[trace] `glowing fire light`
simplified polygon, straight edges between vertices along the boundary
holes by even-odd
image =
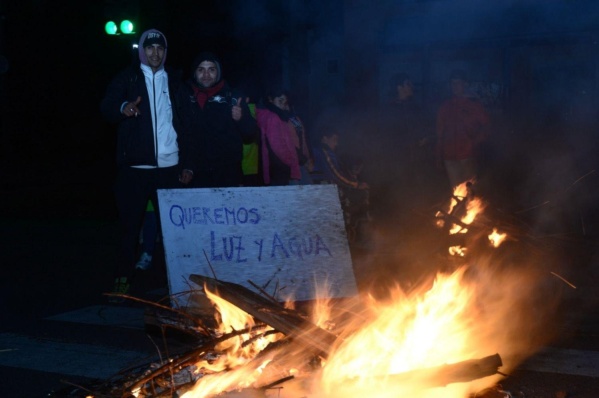
[[[266,357],[261,362],[251,360],[270,343],[277,340],[281,335],[257,336],[255,331],[225,340],[216,346],[215,350],[225,354],[196,364],[196,372],[202,376],[192,391],[187,392],[182,396],[187,398],[196,397],[202,397],[226,391],[249,387],[257,380],[271,359]],[[217,332],[220,335],[246,329],[252,330],[256,326],[253,318],[248,314],[205,288],[206,295],[216,306],[220,315],[220,321]],[[272,328],[261,329],[262,334]],[[213,377],[205,377],[209,374]]]
[[[408,294],[397,288],[390,300],[383,303],[370,299],[365,308],[361,300],[362,312],[339,332],[339,344],[322,364],[321,370],[308,375],[291,366],[287,366],[286,375],[295,375],[297,384],[289,383],[272,395],[265,393],[267,397],[295,398],[304,396],[324,398],[345,398],[362,397],[367,394],[383,397],[409,396],[430,398],[447,397],[466,397],[468,393],[487,387],[497,382],[501,376],[486,377],[469,383],[456,383],[441,387],[430,386],[430,380],[395,378],[405,372],[430,368],[481,357],[503,348],[506,329],[501,319],[510,311],[497,313],[498,309],[513,307],[492,301],[507,295],[487,296],[490,284],[498,282],[493,276],[482,274],[475,283],[466,276],[468,267],[464,266],[452,274],[438,274],[431,286]],[[273,360],[273,356],[266,355],[258,361],[252,360],[240,347],[227,349],[227,365],[221,368],[231,369],[202,377],[191,391],[186,392],[182,397],[209,397],[223,392],[237,390],[254,385]],[[224,322],[228,322],[223,315],[241,311],[223,300],[210,294],[217,304]],[[252,322],[247,318],[238,318],[237,328],[246,327]],[[229,357],[237,355],[241,358],[235,361]],[[196,366],[205,371],[205,363]]]
[[[457,186],[454,190],[454,197],[452,197],[450,207],[450,215],[459,203],[457,198],[462,198],[461,200],[466,202],[466,209],[465,213],[460,220],[463,224],[469,225],[473,222],[477,215],[483,211],[485,207],[481,199],[477,197],[473,197],[469,191],[470,180]],[[466,233],[467,229],[460,225],[454,224],[450,230],[450,234],[461,233]]]
[[[375,314],[373,319],[344,341],[328,361],[323,371],[322,386],[328,397],[357,397],[376,390],[377,396],[408,396],[403,394],[423,393],[427,388],[415,382],[407,382],[387,384],[387,376],[447,363],[448,358],[458,361],[480,356],[481,352],[472,343],[476,333],[473,327],[477,312],[473,300],[474,289],[460,284],[465,269],[461,269],[452,275],[448,276],[439,275],[430,290],[421,295],[407,296],[399,291],[389,305],[378,305],[370,310]],[[389,391],[380,395],[378,391]]]
[[[471,224],[479,213],[483,212],[485,205],[481,199],[472,195],[470,191],[473,181],[467,181],[454,188],[453,196],[450,201],[448,211],[445,213],[447,214],[459,217],[460,223],[461,224],[453,223],[449,232],[450,234],[463,233],[467,233],[469,229],[464,226]],[[439,227],[444,227],[446,222],[443,218],[445,214],[442,212],[437,212],[436,217],[437,217],[436,224]],[[465,206],[456,214],[454,214],[459,206]]]
[[[459,246],[455,246],[449,247],[449,252],[451,255],[463,257],[465,256],[467,250],[468,249],[464,247],[457,245]]]
[[[498,228],[493,228],[493,232],[488,236],[488,238],[491,244],[496,248],[500,246],[505,240],[508,234],[504,233],[499,233],[497,229]]]
[[[219,351],[225,351],[229,354],[218,363],[225,368],[232,368],[244,364],[267,346],[271,342],[276,341],[278,337],[269,336],[252,339],[251,344],[244,344],[253,335],[251,334],[240,335],[238,339],[228,339],[220,345],[216,347]],[[222,320],[219,324],[218,333],[223,334],[248,328],[252,329],[255,325],[254,319],[248,314],[242,310],[216,295],[205,289],[206,295],[216,306]],[[273,330],[267,326],[266,330]],[[217,367],[214,364],[212,368]]]
[[[327,301],[321,301],[313,308],[313,322],[338,334],[337,345],[326,359],[321,358],[319,371],[315,369],[309,374],[302,371],[303,365],[287,359],[282,366],[284,376],[295,376],[294,382],[275,392],[262,391],[260,396],[286,398],[309,397],[327,398],[375,396],[381,398],[407,396],[420,398],[463,397],[495,384],[502,376],[496,375],[469,382],[460,382],[440,387],[431,384],[430,375],[405,379],[398,376],[411,371],[428,369],[481,357],[500,351],[512,357],[511,367],[526,350],[534,350],[533,344],[516,331],[519,327],[514,316],[518,296],[514,292],[524,295],[534,285],[524,276],[504,275],[496,274],[494,266],[485,269],[479,260],[476,270],[465,264],[451,274],[438,273],[431,285],[423,285],[407,293],[397,287],[386,302],[378,302],[368,295],[367,299],[355,297],[357,312],[337,331],[333,322],[333,310]],[[280,358],[273,353],[264,355],[263,349],[272,339],[257,339],[250,344],[239,335],[240,339],[231,339],[217,349],[227,354],[217,358],[209,364],[205,361],[196,365],[198,372],[208,375],[199,379],[191,391],[186,392],[182,398],[208,397],[258,384],[261,375]],[[206,291],[209,298],[215,303],[221,316],[221,322],[218,332],[222,334],[256,327],[252,317],[216,295]],[[456,187],[448,215],[461,203],[466,205],[459,217],[462,223],[468,226],[484,208],[482,201],[469,195],[467,182]],[[497,248],[507,237],[496,230],[487,238]],[[455,246],[448,249],[452,255],[465,256],[466,247]],[[467,229],[454,224],[451,233],[463,232]],[[285,353],[284,358],[295,358],[297,353]],[[260,360],[255,360],[257,353],[261,353]],[[520,317],[529,321],[530,317]]]

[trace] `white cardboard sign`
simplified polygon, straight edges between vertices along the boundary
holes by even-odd
[[[301,301],[325,297],[352,297],[357,291],[338,193],[336,185],[305,185],[299,186],[182,189],[159,190],[158,195],[170,293],[172,295],[199,288],[188,280],[190,274],[199,274],[242,285],[256,292],[252,283],[282,301],[289,299]],[[328,291],[320,291],[324,285]]]

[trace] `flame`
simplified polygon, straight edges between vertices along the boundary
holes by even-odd
[[[497,229],[498,228],[493,228],[493,232],[488,236],[488,238],[491,244],[496,248],[500,246],[505,240],[507,238],[507,234],[505,233],[499,233]]]
[[[442,228],[446,225],[445,217],[449,215],[459,219],[461,223],[452,223],[449,234],[463,233],[467,233],[468,229],[466,226],[471,224],[479,213],[483,211],[485,207],[484,201],[472,194],[472,185],[475,181],[467,181],[454,188],[452,197],[449,204],[446,212],[439,211],[435,214],[437,227]]]
[[[359,396],[367,391],[380,391],[386,376],[443,364],[451,357],[455,362],[475,357],[480,354],[471,343],[473,318],[478,311],[473,307],[473,289],[462,286],[460,282],[464,274],[463,268],[449,276],[439,275],[430,290],[422,295],[407,296],[398,290],[394,298],[389,304],[369,309],[375,315],[371,321],[345,340],[328,361],[323,371],[322,385],[327,396]],[[406,393],[413,393],[416,386],[405,382],[390,389],[396,397]]]
[[[466,254],[467,248],[463,247],[458,245],[459,246],[455,246],[449,247],[449,249],[448,250],[451,255],[463,257]]]
[[[332,313],[332,300],[328,297],[331,297],[328,280],[314,280],[316,295],[318,298],[311,309],[311,322],[315,325],[326,330],[331,330],[335,327],[331,320],[333,316]]]
[[[419,398],[464,397],[500,381],[500,375],[486,377],[470,382],[461,382],[439,387],[429,379],[436,376],[419,374],[423,377],[401,378],[402,373],[431,369],[444,365],[483,357],[500,351],[507,371],[538,347],[530,315],[524,312],[534,306],[523,304],[525,298],[532,297],[536,277],[522,268],[510,274],[504,272],[504,267],[492,265],[491,259],[477,259],[476,266],[463,264],[450,274],[438,273],[433,281],[407,292],[398,287],[390,293],[390,299],[381,302],[368,295],[354,298],[351,319],[338,326],[333,320],[336,314],[330,300],[319,300],[312,310],[313,323],[338,335],[337,345],[326,359],[321,358],[319,371],[302,372],[303,365],[287,358],[281,374],[295,377],[297,384],[288,383],[273,395],[263,391],[264,396],[290,397],[349,398],[368,396],[380,398],[406,396]],[[181,397],[206,397],[255,385],[264,371],[281,358],[272,353],[264,355],[263,349],[272,339],[257,339],[247,345],[249,333],[221,344],[217,350],[226,353],[214,359],[209,365],[206,361],[197,365],[199,372],[211,376],[201,378],[194,387]],[[218,333],[223,334],[257,327],[251,316],[206,289],[207,295],[215,304],[221,317]],[[465,183],[455,188],[448,215],[460,216],[461,224],[469,225],[484,208],[483,202],[468,192],[469,186]],[[488,237],[494,247],[498,247],[507,237],[495,229]],[[462,257],[468,248],[460,246],[449,247],[450,253]],[[467,231],[463,226],[454,225],[451,233]],[[458,214],[452,214],[459,204],[464,205]],[[260,360],[255,360],[257,353],[261,353]],[[328,297],[322,291],[318,297]],[[283,357],[295,358],[293,353]],[[290,300],[285,307],[293,305]]]
[[[362,311],[354,311],[351,322],[343,324],[343,328],[337,331],[339,343],[321,365],[320,370],[309,373],[301,371],[302,364],[289,359],[282,374],[288,376],[295,375],[296,384],[287,381],[282,389],[264,395],[285,398],[309,397],[328,398],[361,398],[366,394],[378,397],[412,396],[419,398],[462,398],[495,384],[501,379],[500,375],[486,377],[470,382],[455,383],[440,387],[432,386],[428,375],[418,378],[401,378],[402,373],[422,370],[482,357],[501,351],[505,367],[516,365],[515,355],[527,356],[534,348],[529,339],[535,334],[523,334],[523,325],[518,319],[530,323],[530,316],[521,314],[515,309],[517,303],[530,294],[533,284],[526,275],[501,274],[501,267],[494,267],[479,260],[476,267],[464,264],[451,274],[440,273],[429,283],[407,293],[397,286],[387,301],[377,301],[371,296],[353,298],[355,307]],[[275,355],[261,353],[260,360],[252,359],[259,349],[254,349],[251,354],[243,353],[243,346],[227,346],[226,351],[239,357],[234,361],[227,355],[227,363],[219,367],[226,370],[212,375],[204,362],[196,366],[207,375],[200,378],[192,390],[185,393],[182,398],[207,397],[260,384],[260,377],[277,359]],[[207,293],[218,307],[222,318],[221,332],[226,333],[253,325],[250,316],[212,293]],[[334,316],[334,307],[318,313],[323,315],[329,311]],[[295,353],[282,353],[284,358],[293,358]],[[236,321],[228,320],[229,315]]]
[[[467,181],[454,188],[454,195],[451,200],[449,214],[452,214],[458,205],[465,201],[466,205],[465,214],[459,219],[463,224],[468,225],[472,223],[478,214],[482,212],[485,206],[482,200],[478,197],[474,197],[470,191],[471,181]],[[465,233],[469,230],[461,225],[455,224],[450,230],[450,234],[461,233]]]
[[[265,357],[261,362],[252,361],[269,343],[277,340],[281,336],[276,334],[265,336],[265,332],[273,329],[269,327],[262,328],[259,335],[252,330],[257,327],[254,320],[249,314],[223,299],[205,287],[204,290],[207,296],[216,306],[220,319],[216,332],[217,336],[247,329],[249,333],[241,333],[233,338],[226,339],[215,346],[215,352],[223,353],[195,365],[199,376],[211,375],[211,377],[201,377],[193,390],[186,393],[182,396],[187,398],[208,396],[230,390],[234,390],[249,387],[257,380],[272,358]]]
[[[237,307],[232,305],[207,289],[205,289],[207,297],[214,303],[221,318],[221,321],[218,326],[217,334],[222,335],[247,328],[251,330],[255,325],[254,319],[248,314]],[[232,368],[244,364],[247,360],[253,356],[253,351],[256,347],[252,344],[244,346],[244,339],[245,335],[242,335],[238,338],[228,339],[216,346],[217,350],[227,352],[226,356],[219,357],[211,367],[213,370],[223,370],[227,368]]]

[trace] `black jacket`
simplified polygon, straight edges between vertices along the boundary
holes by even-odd
[[[157,165],[152,124],[149,93],[146,87],[144,75],[138,64],[122,71],[112,80],[107,89],[101,104],[101,112],[108,122],[118,124],[116,156],[118,166],[149,165]],[[138,106],[141,115],[137,117],[127,117],[121,113],[122,103],[135,101],[140,96],[142,100]],[[169,94],[172,105],[174,96],[180,85],[180,74],[166,69],[168,76]]]
[[[225,168],[238,168],[241,175],[241,163],[243,152],[243,143],[250,142],[256,138],[258,130],[255,120],[251,115],[244,97],[238,92],[234,90],[225,82],[222,89],[206,101],[203,110],[198,104],[193,88],[193,84],[191,80],[181,86],[175,101],[176,106],[175,115],[175,129],[190,140],[186,145],[186,149],[182,155],[194,174],[209,172]],[[237,103],[238,98],[242,98],[242,118],[238,121],[234,121],[232,117],[232,106]]]

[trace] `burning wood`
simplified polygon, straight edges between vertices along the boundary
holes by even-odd
[[[436,216],[438,225],[448,230],[450,234],[462,233],[466,233],[476,217],[485,207],[482,201],[474,193],[473,183],[469,181],[455,187],[453,196],[451,197],[448,210],[438,210]]]
[[[317,349],[321,355],[326,356],[330,353],[336,340],[337,336],[322,329],[307,320],[297,312],[286,309],[279,304],[265,298],[240,285],[232,283],[219,281],[205,276],[192,274],[189,279],[199,285],[218,292],[219,296],[246,312],[255,318],[269,325],[275,329],[300,342],[308,348]]]
[[[344,334],[344,339],[315,325],[299,312],[284,308],[280,303],[264,297],[242,286],[199,275],[191,275],[191,281],[217,294],[219,298],[264,323],[222,334],[211,332],[185,352],[175,355],[169,355],[168,359],[121,374],[119,379],[87,389],[84,396],[139,397],[151,397],[172,396],[175,392],[181,396],[208,396],[234,390],[242,391],[244,396],[253,396],[271,388],[284,388],[288,390],[306,378],[321,377],[319,369],[325,369],[337,354],[336,350],[353,336]],[[398,385],[418,385],[425,389],[449,384],[466,382],[496,374],[503,362],[497,353],[491,356],[431,368],[423,367],[392,374],[368,372],[365,377],[380,388],[392,390]],[[248,345],[271,333],[283,334],[287,336],[264,347],[252,357],[236,365],[217,367],[213,365],[221,357],[227,356],[230,345],[223,348],[222,344],[244,336],[242,346]],[[358,374],[339,375],[334,383],[353,383]],[[370,361],[369,356],[375,354],[362,350],[361,359],[366,364]],[[320,360],[327,356],[331,356],[330,360]],[[269,331],[268,326],[275,328]]]
[[[300,341],[307,348],[318,349],[323,354],[329,354],[338,339],[335,335],[324,330],[311,323],[295,311],[282,308],[278,303],[274,303],[237,284],[219,281],[205,276],[197,275],[191,275],[190,279],[197,284],[205,286],[212,290],[216,290],[220,296],[265,323]],[[402,382],[418,380],[420,383],[431,386],[442,386],[453,383],[472,381],[476,379],[493,375],[498,373],[498,368],[502,366],[502,361],[498,353],[481,359],[474,359],[428,369],[420,369],[393,375],[385,376],[386,381]]]
[[[256,285],[259,294],[241,285],[195,274],[190,275],[190,281],[201,287],[213,304],[206,306],[210,314],[180,314],[169,320],[176,323],[177,317],[191,325],[199,338],[185,353],[170,355],[145,369],[137,368],[108,385],[96,388],[98,396],[131,397],[159,397],[163,396],[206,397],[234,391],[242,391],[243,396],[265,396],[265,389],[286,388],[278,394],[287,398],[311,395],[306,389],[321,389],[316,395],[329,397],[375,395],[383,397],[412,394],[437,387],[454,388],[463,394],[471,381],[499,374],[498,368],[504,365],[498,354],[476,359],[468,359],[496,346],[504,346],[494,340],[496,336],[502,337],[493,327],[487,328],[487,324],[495,324],[492,310],[511,307],[496,304],[497,295],[488,295],[486,277],[497,285],[496,275],[480,273],[464,275],[468,267],[463,265],[453,273],[439,273],[429,290],[413,293],[403,292],[388,302],[370,302],[357,297],[351,310],[342,309],[348,318],[332,332],[321,328],[302,313],[286,308]],[[470,191],[465,194],[454,193],[452,207],[438,216],[448,230],[450,225],[464,231],[472,227],[474,219],[469,213],[480,211],[482,206],[470,207],[475,200]],[[214,316],[213,305],[217,307],[221,322],[213,327],[203,319],[193,320],[204,315]],[[332,321],[331,312],[325,310],[322,319]],[[495,229],[497,246],[500,237]],[[472,282],[474,277],[482,286]],[[200,295],[199,288],[192,293]]]
[[[479,359],[475,359],[464,361],[458,363],[445,365],[429,369],[420,369],[389,376],[388,379],[396,382],[417,380],[425,385],[436,386],[444,386],[448,384],[460,382],[466,382],[493,375],[498,373],[498,368],[503,365],[500,355],[496,354]]]

